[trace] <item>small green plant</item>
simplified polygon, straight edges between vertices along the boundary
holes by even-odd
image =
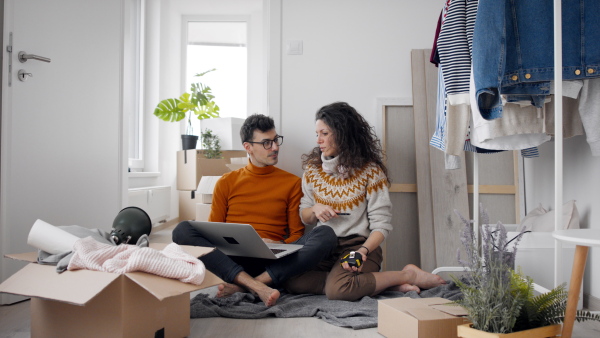
[[[211,129],[205,129],[205,131],[201,133],[201,137],[202,147],[204,150],[204,156],[209,159],[216,158],[221,158],[222,153],[221,150],[220,141],[218,135],[214,134]]]
[[[211,91],[211,88],[199,82],[190,84],[190,92],[185,92],[178,98],[171,98],[165,99],[159,102],[154,111],[154,115],[166,122],[178,122],[185,118],[186,113],[188,117],[186,129],[186,134],[193,134],[193,130],[191,120],[192,114],[201,120],[203,119],[219,117],[220,108],[214,101],[214,96]],[[213,69],[194,75],[200,77],[217,69]]]
[[[462,278],[452,277],[464,296],[457,303],[466,309],[475,329],[487,332],[498,333],[507,333],[559,323],[563,321],[566,307],[567,293],[563,284],[544,294],[534,296],[532,279],[514,270],[514,264],[518,243],[524,231],[511,241],[507,240],[507,232],[502,223],[498,222],[494,228],[489,225],[487,213],[481,205],[481,216],[482,220],[481,233],[481,246],[475,236],[471,222],[467,220],[455,210],[455,212],[465,225],[461,231],[461,239],[466,255],[466,260],[462,260],[459,253],[458,261],[465,269],[466,273]],[[578,310],[576,317],[577,321],[592,320],[600,321],[600,316]],[[514,240],[514,246],[509,250],[509,243]]]
[[[546,293],[537,295],[534,294],[533,281],[530,277],[524,275],[520,272],[513,272],[512,277],[514,280],[513,286],[522,294],[525,295],[524,302],[514,327],[512,331],[520,331],[560,323],[564,320],[564,316],[568,295],[566,288],[566,282],[560,285]],[[600,321],[600,315],[595,315],[587,311],[577,310],[575,319],[579,322],[589,320],[593,320]]]

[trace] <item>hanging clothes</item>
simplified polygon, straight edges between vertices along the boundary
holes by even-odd
[[[486,119],[494,119],[502,116],[502,101],[500,95],[507,95],[507,102],[527,100],[537,107],[541,107],[550,91],[554,72],[553,5],[551,1],[541,0],[516,1],[511,0],[480,0],[473,38],[473,67],[476,92],[476,101],[481,115]],[[600,0],[562,0],[563,65],[562,70],[564,80],[594,78],[600,76],[600,21],[597,17],[600,13]]]
[[[600,78],[593,79],[585,80],[579,98],[579,106],[578,106],[586,136],[587,141],[590,146],[591,150],[593,156],[600,156]]]
[[[444,133],[444,150],[447,156],[460,156],[463,151],[468,130],[469,112],[469,83],[471,62],[472,40],[474,26],[477,9],[477,0],[454,0],[444,2],[443,19],[437,45],[441,65],[440,70],[445,91],[444,110],[445,130],[452,131],[451,133]],[[446,160],[447,169],[455,168],[454,166],[450,167],[449,163],[459,163],[457,160]],[[443,101],[438,98],[438,102]]]

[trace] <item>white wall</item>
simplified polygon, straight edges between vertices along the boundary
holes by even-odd
[[[600,229],[600,213],[597,213],[600,208],[600,158],[592,156],[589,146],[584,136],[579,136],[564,140],[563,163],[563,201],[576,200],[576,205],[580,215],[580,228]],[[532,159],[525,159],[525,180],[527,211],[532,210],[540,204],[547,209],[554,209],[554,142],[549,142],[539,147],[541,157]],[[589,254],[584,279],[584,293],[600,299],[600,272],[598,268],[600,263],[600,249],[592,247]]]
[[[410,50],[415,49],[431,48],[439,14],[444,1],[434,0],[417,1],[401,0],[378,0],[374,1],[344,0],[321,1],[317,0],[282,1],[282,45],[283,53],[281,61],[281,129],[279,133],[286,137],[280,156],[280,167],[300,176],[302,172],[300,156],[315,146],[314,114],[321,106],[337,101],[346,101],[355,108],[374,126],[376,99],[382,97],[411,98],[412,92],[410,62]],[[286,44],[291,40],[303,40],[303,55],[285,55]]]

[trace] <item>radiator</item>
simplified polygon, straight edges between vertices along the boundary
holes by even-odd
[[[170,204],[171,186],[151,186],[153,187],[135,188],[128,189],[129,202],[129,206],[135,206],[144,210],[150,217],[153,224],[164,222],[168,221],[170,214]]]

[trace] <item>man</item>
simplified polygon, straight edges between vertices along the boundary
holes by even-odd
[[[300,178],[274,166],[278,161],[278,154],[284,138],[276,133],[273,118],[257,114],[247,118],[241,128],[240,134],[243,145],[249,156],[249,163],[246,167],[224,174],[215,185],[209,221],[216,222],[243,223],[251,224],[265,242],[276,242],[301,244],[305,246],[297,252],[276,260],[227,256],[218,249],[200,258],[208,270],[214,273],[227,283],[219,285],[218,297],[228,296],[236,292],[249,291],[259,296],[266,306],[273,306],[281,294],[276,288],[282,286],[289,278],[312,269],[337,246],[337,237],[329,226],[319,226],[306,235],[299,214],[299,206],[302,195]],[[178,244],[213,247],[212,243],[200,235],[188,222],[184,221],[178,224],[173,233],[173,241]]]

